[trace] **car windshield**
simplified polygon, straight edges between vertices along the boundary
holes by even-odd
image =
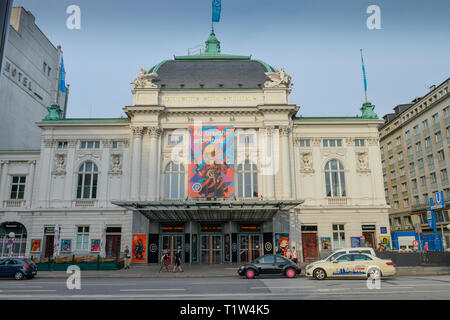
[[[32,265],[36,265],[35,264],[31,259],[24,259],[25,263]]]

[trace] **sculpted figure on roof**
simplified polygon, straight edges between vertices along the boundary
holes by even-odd
[[[159,75],[156,73],[147,73],[145,69],[141,67],[139,74],[139,76],[135,78],[133,82],[129,83],[134,85],[134,89],[141,88],[159,88],[156,84],[151,81]]]
[[[268,72],[264,73],[270,78],[270,81],[266,81],[263,85],[267,88],[279,87],[286,88],[291,88],[293,84],[291,82],[291,76],[285,72],[284,68],[281,68],[281,70],[277,70],[274,72]]]

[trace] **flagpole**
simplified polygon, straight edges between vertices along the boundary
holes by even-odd
[[[365,96],[365,100],[366,104],[368,102],[367,95],[367,82],[365,70],[363,56],[363,51],[364,50],[360,49],[361,57],[362,68],[364,81],[364,88]]]

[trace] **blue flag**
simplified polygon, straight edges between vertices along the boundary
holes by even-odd
[[[364,87],[366,93],[367,91],[367,85],[366,74],[365,69],[364,62],[362,54],[362,50],[361,53],[361,57],[362,67],[364,82]]]
[[[65,75],[65,71],[64,67],[63,58],[61,60],[60,80],[59,81],[59,91],[63,92],[64,93],[66,92]]]
[[[218,22],[220,21],[221,5],[221,0],[212,0],[212,21],[214,22]]]

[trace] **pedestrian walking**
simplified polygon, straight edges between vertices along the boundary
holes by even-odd
[[[424,258],[425,262],[424,260],[425,263],[429,263],[429,255],[428,257],[429,247],[428,242],[425,242],[424,249]]]
[[[163,268],[168,272],[170,272],[170,270],[168,268],[170,261],[169,250],[165,250],[163,253],[162,257],[161,258],[161,262],[160,260],[161,266],[159,272],[161,272]]]
[[[130,264],[131,260],[130,251],[128,245],[125,247],[124,254],[124,269],[128,269],[130,268]]]
[[[175,257],[175,264],[173,269],[173,273],[174,271],[175,273],[177,266],[179,270],[181,272],[183,272],[182,268],[181,267],[181,249],[178,249],[176,253],[175,254],[174,259]]]

